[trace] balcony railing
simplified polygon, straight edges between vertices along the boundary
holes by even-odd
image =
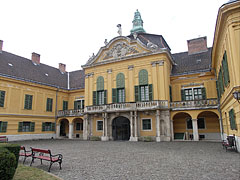
[[[217,108],[218,106],[218,100],[216,99],[209,99],[205,100],[201,100],[185,101],[171,102],[170,105],[171,109],[174,110],[182,110],[199,109],[206,109]]]
[[[168,108],[168,101],[148,101],[150,102],[145,102],[127,103],[120,103],[104,105],[94,106],[89,106],[85,107],[85,113],[92,113],[109,112],[116,112],[133,111],[137,110],[140,111],[147,110],[164,109]]]
[[[70,117],[73,116],[71,117],[78,116],[83,116],[84,110],[85,109],[78,109],[76,110],[72,109],[70,110],[62,110],[58,111],[58,117]]]

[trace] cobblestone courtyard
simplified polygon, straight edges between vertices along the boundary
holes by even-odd
[[[65,140],[40,140],[36,141],[23,141],[18,143],[27,147],[28,150],[31,147],[49,149],[51,149],[53,154],[60,153],[63,155],[63,159],[62,170],[59,170],[59,167],[57,163],[52,165],[51,172],[52,173],[65,180],[98,179],[163,179],[178,180],[195,179],[214,179],[218,180],[223,179],[236,180],[240,179],[240,154],[235,152],[229,151],[227,152],[222,148],[221,143],[213,142],[162,142],[158,143],[154,142],[121,142],[111,141],[107,142],[93,141]],[[43,162],[44,165],[41,165],[40,161],[36,160],[32,167],[37,167],[47,171],[50,162]],[[25,165],[30,165],[30,160],[29,158],[25,163]],[[20,163],[22,163],[22,159],[20,159]]]

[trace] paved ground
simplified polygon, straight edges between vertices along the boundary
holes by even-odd
[[[18,142],[22,145],[26,145],[27,149],[31,147],[50,149],[55,153],[63,153],[63,167],[60,171],[57,163],[52,166],[51,172],[65,180],[98,179],[140,179],[183,180],[193,179],[196,180],[201,179],[221,180],[219,179],[240,180],[240,154],[222,149],[221,143],[211,142],[163,142],[159,143],[153,142],[118,142],[114,141],[106,142],[67,140],[37,140],[33,141],[28,141]],[[44,166],[40,164],[40,161],[36,160],[33,166],[47,171],[49,162],[44,162]],[[26,166],[30,164],[30,159],[25,162]]]

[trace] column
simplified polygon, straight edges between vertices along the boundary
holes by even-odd
[[[69,123],[69,139],[72,139],[73,137],[73,123]]]
[[[160,142],[161,141],[160,134],[160,110],[157,110],[156,113],[156,142]]]
[[[193,137],[194,141],[199,141],[198,127],[197,123],[197,119],[192,119],[193,133]]]
[[[135,111],[134,114],[134,132],[135,130],[134,139],[136,141],[138,141],[138,129],[137,116],[137,111]]]
[[[134,141],[133,130],[134,129],[133,124],[133,113],[131,110],[130,115],[130,140],[128,141]]]
[[[60,124],[57,124],[56,129],[56,138],[59,138],[60,136]]]
[[[174,131],[173,124],[173,120],[170,120],[171,126],[171,139],[173,142],[174,138]]]
[[[84,115],[83,126],[83,140],[87,140],[88,138],[88,115]]]
[[[108,125],[107,120],[107,113],[104,113],[102,114],[103,118],[103,134],[101,138],[102,141],[108,141],[109,139],[107,131],[107,123]]]

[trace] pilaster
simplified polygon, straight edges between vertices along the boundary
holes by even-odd
[[[192,119],[193,133],[193,137],[194,141],[199,141],[198,127],[197,120],[198,119]]]

